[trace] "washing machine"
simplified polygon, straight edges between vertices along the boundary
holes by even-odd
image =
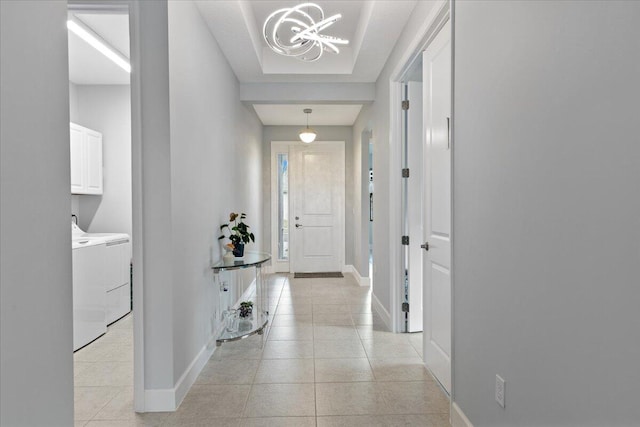
[[[104,259],[107,249],[105,240],[99,239],[93,239],[86,237],[73,237],[72,242],[73,284],[73,347],[74,351],[88,344],[106,332],[106,295],[105,291],[106,281]]]
[[[131,249],[131,240],[129,235],[124,233],[87,233],[82,230],[72,222],[72,235],[81,238],[86,238],[98,241],[103,241],[105,245],[105,250],[103,262],[103,266],[105,278],[104,282],[105,298],[105,320],[107,325],[111,324],[131,312],[131,285],[130,281]]]

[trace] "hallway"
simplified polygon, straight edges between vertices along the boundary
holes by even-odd
[[[269,279],[270,311],[276,313],[261,350],[259,335],[242,341],[225,344],[217,349],[176,413],[132,415],[132,401],[128,402],[129,411],[114,411],[111,418],[106,410],[100,411],[101,421],[77,422],[75,426],[121,426],[144,425],[187,426],[449,426],[449,406],[447,398],[424,368],[421,360],[422,334],[394,334],[387,332],[378,317],[371,312],[371,289],[358,286],[350,275],[342,279],[294,279],[287,275],[271,275]]]

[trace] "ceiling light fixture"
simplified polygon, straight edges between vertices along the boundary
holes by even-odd
[[[129,62],[120,54],[111,48],[87,27],[73,20],[67,20],[67,29],[78,36],[101,53],[123,69],[129,74],[131,71],[131,67]]]
[[[323,10],[319,5],[312,3],[305,3],[294,7],[277,10],[266,18],[263,28],[263,37],[267,44],[272,50],[281,55],[295,57],[303,61],[312,62],[318,60],[326,50],[336,54],[340,51],[335,45],[347,45],[349,41],[335,37],[323,35],[319,33],[342,18],[342,14],[336,14],[325,19]],[[316,19],[311,15],[316,15]]]
[[[308,121],[309,115],[312,111],[313,110],[308,108],[303,110],[303,111],[307,116],[307,123],[306,128],[302,130],[299,134],[299,137],[302,142],[306,143],[310,143],[314,141],[316,137],[316,132],[311,128],[309,128],[309,124]]]

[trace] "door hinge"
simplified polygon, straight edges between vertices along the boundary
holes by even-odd
[[[402,110],[405,111],[409,109],[409,100],[403,100],[402,103]]]
[[[409,309],[409,304],[408,302],[404,302],[403,304],[402,302],[402,312],[407,312],[411,311]]]
[[[404,178],[408,178],[410,175],[410,169],[408,168],[403,168],[402,171],[402,177]]]
[[[409,236],[402,236],[402,245],[409,245]]]

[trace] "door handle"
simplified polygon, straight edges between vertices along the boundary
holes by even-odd
[[[426,242],[425,243],[420,245],[421,248],[424,249],[426,250],[424,251],[429,251],[429,244],[430,243]]]
[[[299,228],[303,226],[300,224],[295,224],[295,227],[298,228]]]
[[[450,149],[450,140],[451,142],[450,135],[450,118],[448,117],[446,118],[447,124],[447,149]]]

